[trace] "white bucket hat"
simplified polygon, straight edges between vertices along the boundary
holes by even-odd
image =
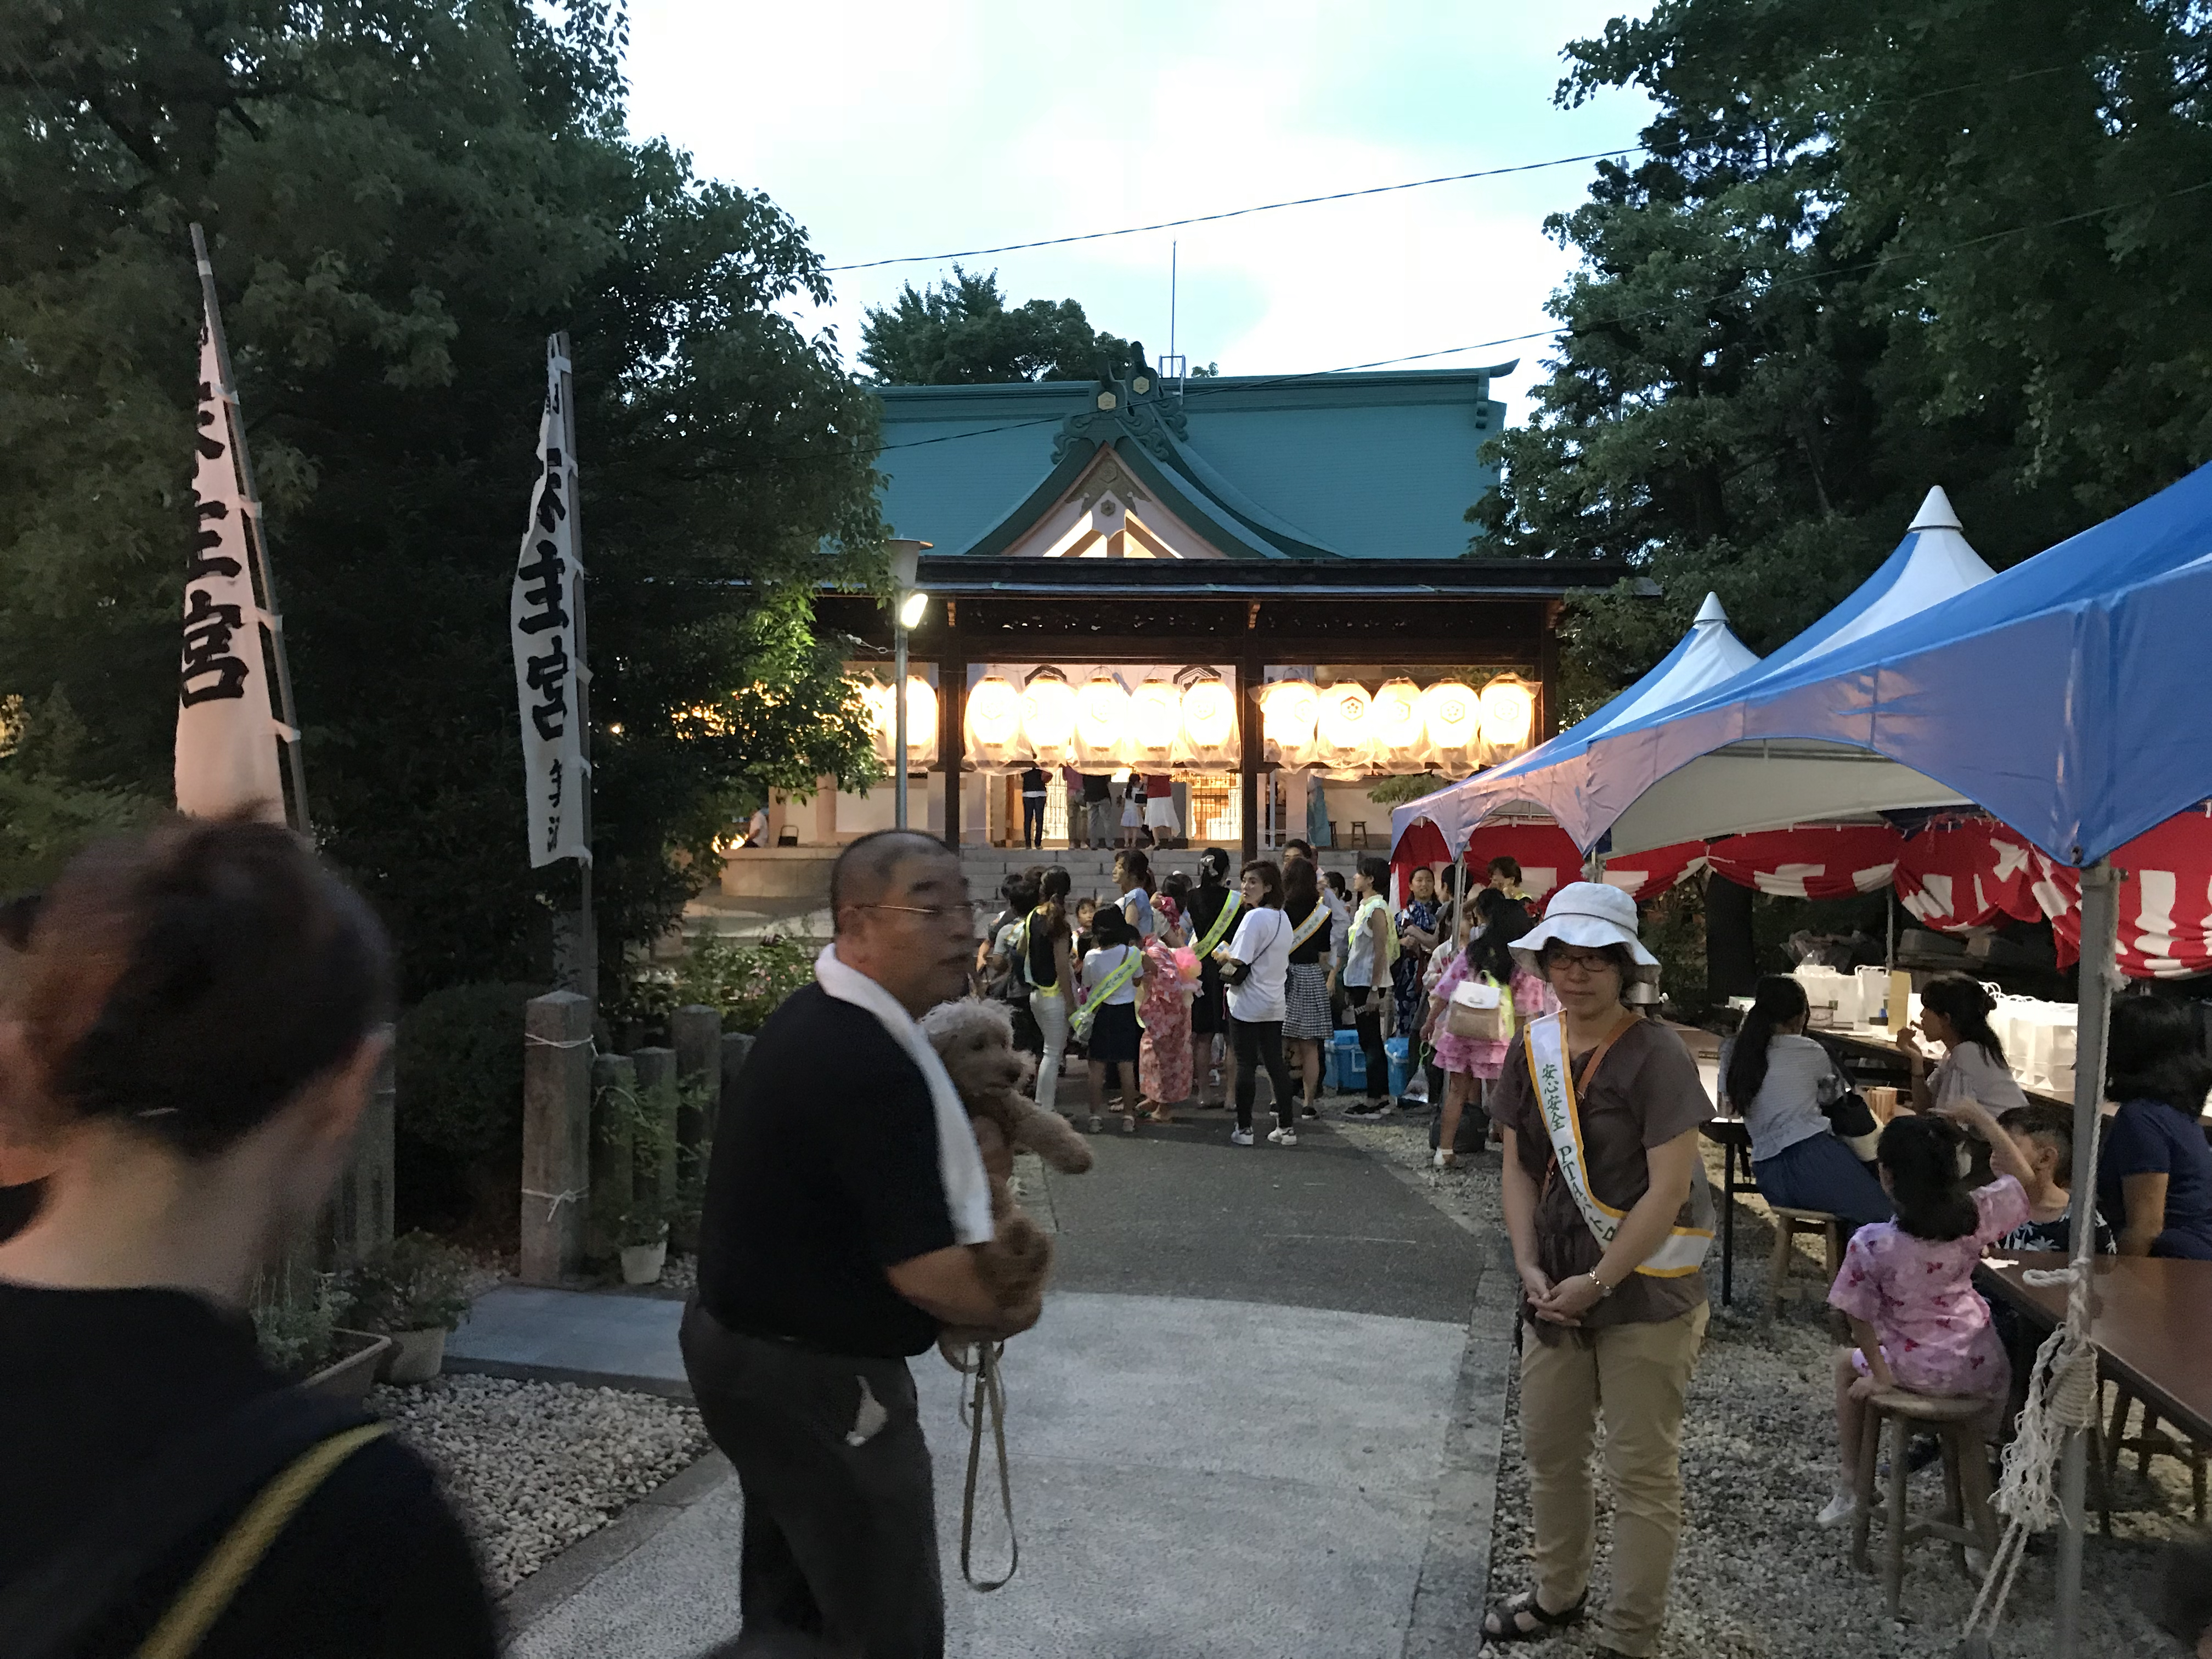
[[[1531,973],[1541,973],[1538,958],[1544,945],[1552,940],[1582,948],[1626,945],[1638,967],[1656,970],[1659,960],[1643,945],[1638,934],[1638,913],[1633,897],[1624,890],[1604,884],[1583,881],[1565,884],[1552,896],[1542,919],[1509,947],[1516,959]]]

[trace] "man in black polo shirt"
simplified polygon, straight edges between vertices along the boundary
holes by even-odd
[[[906,1358],[932,1347],[941,1325],[1006,1329],[977,1273],[972,1247],[992,1237],[986,1164],[950,1079],[914,1021],[931,1006],[964,993],[976,938],[960,863],[939,841],[913,830],[862,836],[839,856],[830,879],[836,940],[817,962],[817,981],[790,996],[763,1026],[718,1125],[703,1206],[699,1289],[682,1326],[686,1368],[708,1431],[734,1466],[745,1495],[740,1587],[744,1627],[731,1654],[939,1659],[944,1618],[929,1461]],[[1005,1174],[1011,1154],[994,1145],[992,1161]]]

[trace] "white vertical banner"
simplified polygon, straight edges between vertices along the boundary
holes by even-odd
[[[212,318],[204,314],[200,355],[195,489],[198,520],[186,580],[174,766],[175,801],[180,814],[207,818],[246,812],[270,823],[286,820],[276,748],[281,727],[272,715],[261,636],[264,618],[254,592],[246,532],[246,514],[229,412],[225,406]]]
[[[570,363],[548,350],[548,381],[538,441],[539,465],[511,596],[510,621],[526,777],[532,866],[536,868],[571,856],[590,865],[586,806],[589,783],[581,726],[585,672],[578,648],[583,600],[583,568],[577,556],[573,513],[576,475],[573,456],[564,453],[562,382]]]

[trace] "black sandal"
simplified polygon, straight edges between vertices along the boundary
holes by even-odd
[[[1487,1609],[1481,1627],[1485,1640],[1494,1643],[1510,1643],[1537,1639],[1582,1623],[1586,1614],[1588,1591],[1571,1607],[1549,1614],[1542,1609],[1536,1592],[1532,1588]]]

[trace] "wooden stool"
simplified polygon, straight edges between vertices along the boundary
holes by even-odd
[[[1777,1206],[1770,1206],[1775,1233],[1770,1273],[1769,1296],[1771,1313],[1778,1316],[1787,1291],[1792,1261],[1796,1256],[1792,1243],[1796,1236],[1819,1234],[1823,1240],[1826,1279],[1822,1289],[1832,1285],[1840,1269],[1843,1252],[1842,1234],[1837,1216],[1828,1212]]]
[[[1897,1389],[1877,1391],[1865,1402],[1852,1547],[1852,1560],[1862,1571],[1869,1569],[1868,1545],[1882,1426],[1891,1429],[1883,1577],[1889,1616],[1899,1616],[1906,1544],[1931,1537],[1953,1543],[1962,1571],[1971,1571],[1964,1553],[1968,1547],[1992,1555],[2000,1533],[1990,1504],[1990,1463],[1983,1432],[1990,1402],[1978,1398],[1929,1396]],[[1932,1427],[1942,1441],[1948,1497],[1947,1509],[1940,1516],[1913,1519],[1907,1513],[1910,1444],[1915,1425]]]
[[[2191,1470],[2195,1520],[2201,1528],[2205,1522],[2207,1509],[2207,1451],[2203,1445],[2191,1438],[2160,1428],[2158,1410],[2148,1401],[2142,1402],[2143,1415],[2141,1433],[2131,1437],[2124,1434],[2130,1407],[2136,1403],[2136,1398],[2125,1382],[2112,1379],[2117,1397],[2102,1449],[2108,1485],[2124,1451],[2137,1451],[2139,1473],[2147,1478],[2154,1455],[2171,1456],[2187,1464]]]

